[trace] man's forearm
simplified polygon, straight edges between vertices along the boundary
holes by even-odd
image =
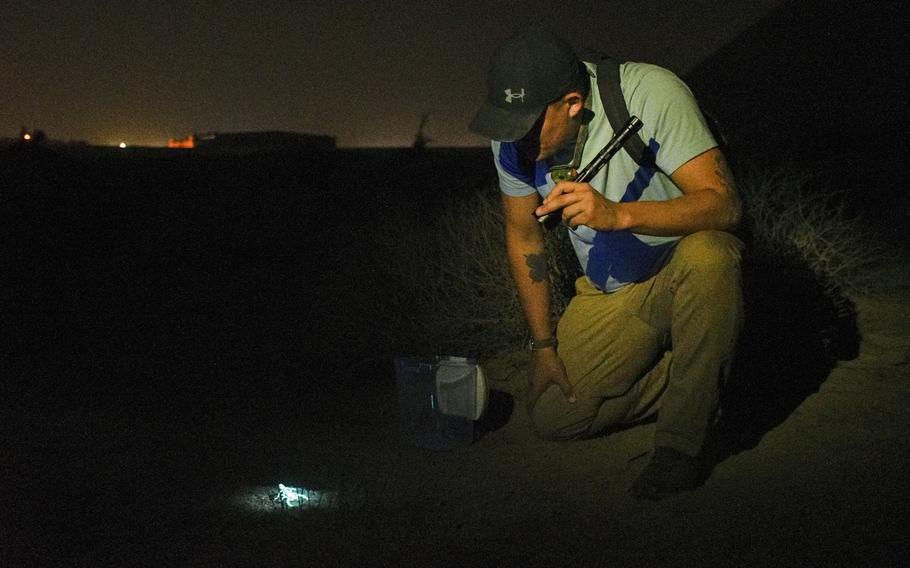
[[[729,195],[721,194],[709,189],[688,194],[669,201],[641,201],[618,204],[620,220],[618,228],[644,234],[664,236],[684,235],[703,230],[730,230],[739,220],[739,206]]]
[[[536,244],[509,240],[508,245],[508,250],[512,275],[518,292],[520,302],[528,324],[531,335],[534,339],[542,340],[551,337],[553,328],[550,311],[550,285],[547,256],[542,243]]]
[[[551,336],[553,328],[550,311],[550,281],[543,229],[533,216],[533,212],[541,200],[536,193],[518,198],[503,195],[503,209],[505,220],[505,238],[512,276],[518,292],[520,302],[533,338],[539,340],[547,339]]]
[[[640,233],[665,236],[689,234],[701,230],[730,230],[738,224],[741,214],[741,204],[737,194],[733,175],[722,152],[716,147],[694,158],[673,172],[671,178],[684,194],[679,198],[660,202],[638,201],[619,204],[620,228],[627,229]]]
[[[607,198],[587,183],[561,182],[549,193],[541,206],[534,210],[537,215],[551,214],[561,209],[563,218],[570,226],[585,225],[599,231],[629,230],[638,233],[662,236],[680,236],[703,230],[732,230],[738,222],[741,214],[741,207],[733,179],[722,153],[714,148],[688,161],[670,176],[681,192],[681,196],[671,200],[615,202]]]

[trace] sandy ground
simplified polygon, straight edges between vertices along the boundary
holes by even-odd
[[[906,469],[910,461],[910,324],[910,288],[903,284],[888,292],[854,298],[861,342],[854,358],[836,363],[821,385],[753,440],[722,458],[702,488],[654,503],[632,499],[628,487],[648,462],[655,425],[649,423],[598,439],[566,443],[538,441],[522,408],[524,352],[489,361],[486,368],[495,394],[482,436],[467,448],[434,453],[401,443],[397,430],[394,378],[387,362],[351,369],[349,378],[311,401],[266,396],[241,409],[235,400],[201,413],[175,408],[152,419],[128,404],[117,415],[63,414],[52,428],[17,417],[18,434],[6,437],[19,460],[4,460],[0,532],[0,566],[701,566],[891,566],[910,559],[909,502]],[[303,509],[283,509],[270,499],[280,482],[306,488],[309,500]]]
[[[319,238],[289,222],[299,205],[271,192],[273,213],[258,221],[227,202],[216,202],[215,215],[176,199],[137,208],[134,192],[87,191],[103,173],[80,182],[86,197],[41,198],[84,166],[78,163],[53,168],[36,200],[22,200],[7,252],[18,252],[18,283],[0,290],[5,299],[23,293],[27,310],[0,314],[8,325],[0,339],[0,567],[11,566],[672,566],[904,566],[910,554],[906,468],[910,461],[910,291],[907,266],[895,266],[891,291],[853,298],[859,339],[837,362],[803,348],[826,337],[806,337],[827,317],[815,294],[775,271],[762,285],[777,285],[749,304],[766,343],[754,345],[744,410],[755,404],[760,422],[742,421],[732,433],[740,436],[700,489],[658,502],[635,501],[627,490],[648,461],[655,426],[643,425],[602,438],[574,443],[543,442],[534,437],[522,406],[526,352],[508,354],[484,364],[496,395],[479,440],[461,450],[437,453],[402,444],[397,431],[395,380],[388,357],[368,354],[334,378],[343,350],[316,363],[299,355],[316,335],[334,340],[362,330],[334,312],[333,295],[316,295],[326,314],[312,322],[299,320],[314,307],[307,283],[320,269],[332,275],[333,259],[310,259],[274,283],[280,272],[262,251],[292,253],[300,237]],[[305,488],[309,499],[305,508],[283,509],[270,499],[280,482]],[[218,163],[204,171],[195,163],[161,180],[183,180],[190,197],[200,171],[226,179],[236,175]],[[234,279],[241,253],[217,255],[226,245],[243,242],[254,261]],[[255,236],[271,218],[283,229],[261,244],[236,236]],[[262,188],[238,182],[228,194],[243,203]],[[238,179],[260,179],[258,164],[247,164]],[[86,253],[110,242],[120,243],[111,256]],[[161,251],[189,247],[176,262]],[[57,242],[42,242],[60,226],[66,230]],[[154,179],[137,194],[159,195]],[[132,170],[113,169],[117,178],[132,179]],[[262,302],[246,301],[254,292],[266,295]],[[62,300],[71,301],[76,310],[60,310]],[[383,333],[385,321],[369,333]],[[339,329],[324,330],[325,319]]]
[[[282,510],[266,501],[267,486],[251,487],[249,471],[238,473],[219,498],[202,499],[179,514],[149,502],[161,533],[138,555],[152,564],[231,565],[598,566],[875,566],[898,565],[910,557],[909,502],[906,469],[910,461],[910,410],[910,290],[905,288],[855,299],[862,342],[857,357],[838,363],[819,389],[752,445],[722,459],[702,488],[658,502],[642,502],[631,497],[628,486],[647,463],[655,425],[643,425],[604,438],[572,443],[543,442],[534,437],[522,405],[522,353],[488,363],[488,373],[497,395],[496,405],[508,419],[467,448],[440,454],[402,445],[396,436],[393,391],[363,391],[350,402],[365,411],[342,425],[330,418],[292,427],[282,448],[284,471],[296,484],[312,488],[313,500],[305,510]],[[262,480],[276,472],[264,467]]]
[[[837,364],[818,389],[760,438],[718,462],[707,482],[697,490],[657,502],[638,502],[627,491],[648,460],[654,424],[639,426],[603,438],[566,444],[536,440],[521,405],[524,353],[488,362],[487,371],[496,394],[485,434],[468,447],[450,452],[432,452],[402,444],[397,436],[394,379],[382,364],[372,389],[338,385],[344,404],[317,408],[266,399],[226,418],[175,412],[143,426],[127,406],[121,416],[93,420],[83,415],[62,416],[53,430],[19,419],[20,435],[6,438],[21,460],[4,460],[0,566],[562,566],[819,566],[899,566],[910,557],[907,466],[910,462],[910,411],[910,290],[905,286],[891,292],[855,298],[861,342],[857,357]],[[269,499],[280,481],[307,488],[310,501],[302,509],[282,509]],[[96,430],[113,434],[103,444]],[[67,449],[54,443],[68,439]]]
[[[905,477],[910,458],[910,293],[906,266],[895,266],[891,291],[854,298],[859,349],[837,362],[801,361],[756,357],[761,367],[752,371],[752,394],[784,398],[776,406],[756,398],[744,400],[778,410],[759,424],[739,424],[751,434],[718,461],[706,483],[695,491],[652,503],[632,499],[628,487],[648,462],[655,426],[647,424],[585,442],[545,442],[535,438],[523,408],[525,351],[484,362],[495,396],[478,441],[451,452],[431,452],[401,443],[397,428],[395,381],[390,361],[368,354],[336,382],[325,381],[320,369],[296,369],[282,350],[322,331],[292,320],[302,297],[283,298],[293,281],[278,287],[275,314],[261,314],[258,305],[238,306],[231,314],[175,311],[153,319],[127,311],[107,318],[104,287],[84,301],[95,335],[68,351],[54,351],[69,329],[52,309],[37,313],[47,320],[1,338],[12,343],[11,358],[36,346],[47,350],[19,360],[0,384],[0,434],[5,444],[0,459],[0,567],[9,566],[818,566],[894,566],[910,561],[910,484]],[[779,285],[754,310],[758,316],[772,308],[787,322],[813,317],[813,305],[776,274]],[[270,499],[279,482],[305,488],[309,502],[300,509],[283,509]],[[224,297],[231,302],[242,295],[225,284]],[[798,329],[781,335],[784,341],[800,338]],[[266,341],[277,328],[285,343]],[[35,389],[40,372],[53,378]],[[772,317],[763,323],[767,332],[780,322]],[[277,368],[283,377],[263,376]],[[338,367],[329,356],[324,368]]]

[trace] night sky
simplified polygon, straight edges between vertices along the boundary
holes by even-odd
[[[661,64],[682,74],[784,0],[677,0],[507,1],[379,1],[358,3],[260,0],[255,2],[99,0],[76,2],[4,0],[0,6],[0,138],[16,136],[21,126],[44,130],[52,140],[81,140],[100,145],[120,144],[163,146],[169,137],[184,137],[193,132],[284,130],[335,136],[340,146],[407,146],[413,141],[422,114],[430,114],[424,133],[437,146],[483,145],[484,141],[465,128],[483,96],[486,63],[495,46],[523,25],[540,21],[557,25],[577,45],[609,52],[617,57]]]

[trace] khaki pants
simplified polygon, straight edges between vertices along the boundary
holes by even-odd
[[[670,447],[692,456],[698,455],[717,410],[719,383],[726,378],[742,322],[742,302],[740,268],[742,243],[731,234],[705,230],[682,238],[678,243],[670,261],[657,275],[643,282],[631,284],[608,295],[594,288],[584,276],[576,280],[576,293],[559,322],[557,330],[558,350],[577,395],[577,403],[569,404],[559,389],[551,385],[532,408],[531,417],[538,434],[547,439],[576,439],[602,434],[609,429],[641,420],[659,410],[655,444]]]

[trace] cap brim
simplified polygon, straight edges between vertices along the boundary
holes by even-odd
[[[530,109],[524,112],[509,111],[486,102],[476,114],[469,126],[470,130],[493,140],[505,142],[512,142],[520,139],[528,133],[544,109]]]

